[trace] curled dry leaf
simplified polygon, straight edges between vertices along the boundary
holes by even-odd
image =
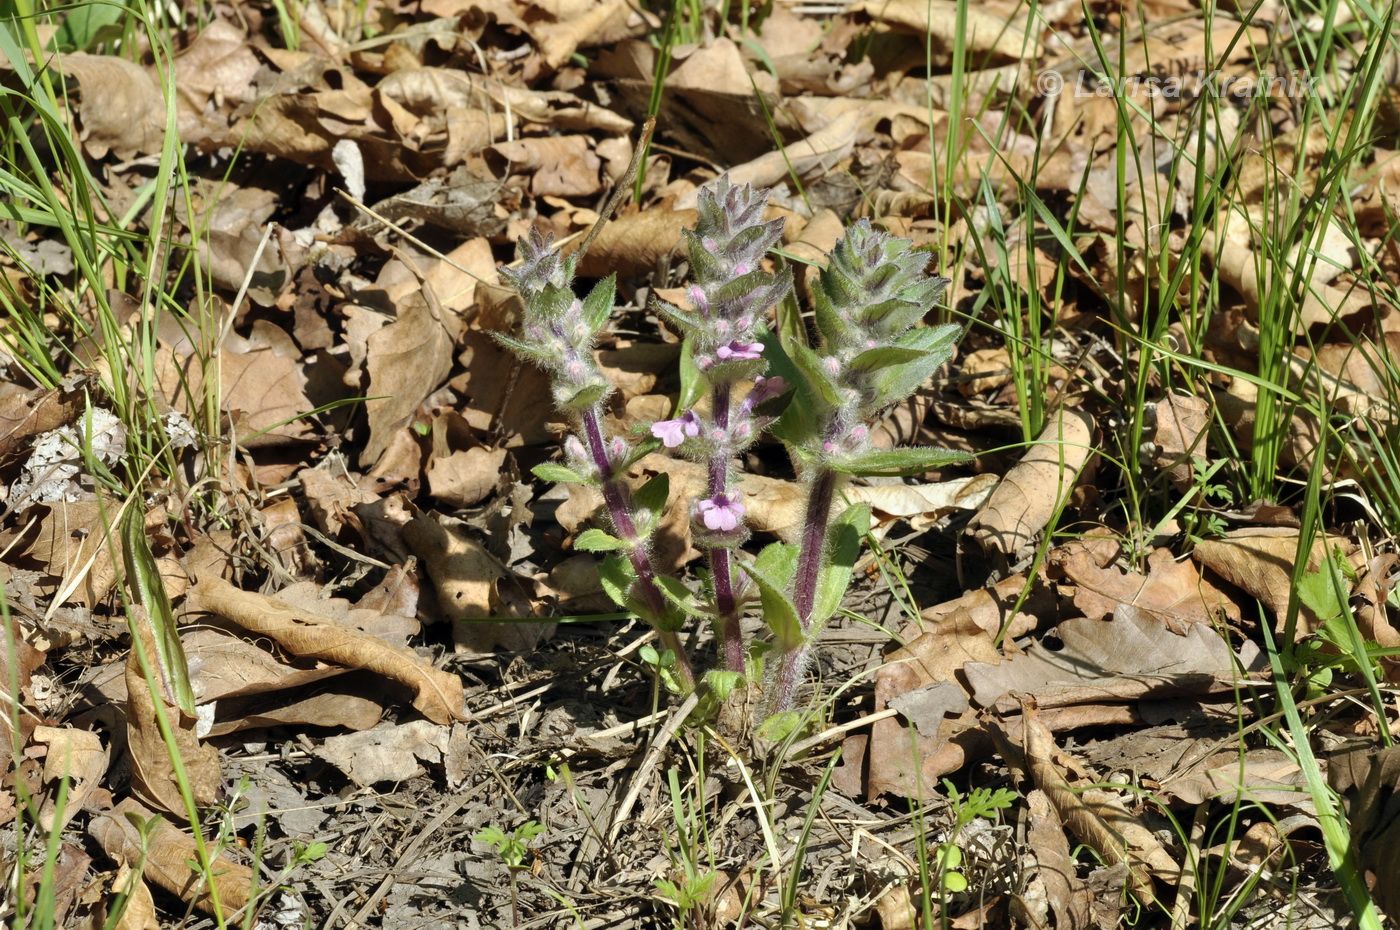
[[[793,172],[803,179],[829,171],[850,155],[858,138],[862,115],[857,109],[838,115],[825,126],[781,151],[769,152],[732,168],[727,174],[734,184],[746,183],[761,186],[770,186]],[[680,201],[680,206],[689,207],[699,191]]]
[[[138,871],[133,870],[130,864],[123,861],[111,883],[110,894],[105,898],[109,907],[125,896],[120,917],[112,930],[161,930],[153,898],[149,888]],[[105,919],[103,925],[107,926]]]
[[[1181,869],[1153,833],[1111,793],[1095,789],[1079,790],[1070,784],[1054,760],[1061,754],[1052,734],[1031,711],[1009,721],[992,721],[992,728],[1004,757],[1046,795],[1063,825],[1082,842],[1090,846],[1110,863],[1125,862],[1128,866],[1132,890],[1143,902],[1153,900],[1152,877],[1175,882]]]
[[[143,644],[142,650],[152,665],[148,681],[137,650],[131,650],[125,667],[127,740],[133,769],[133,787],[143,796],[155,802],[161,809],[183,816],[186,810],[168,748],[156,716],[156,701],[161,701],[164,715],[170,724],[175,746],[182,758],[190,789],[197,804],[206,807],[216,802],[222,785],[222,772],[218,751],[213,747],[199,741],[195,734],[195,721],[184,716],[177,704],[166,696],[166,673],[159,667],[156,643],[149,622],[136,622],[131,625]]]
[[[33,742],[46,744],[48,748],[44,763],[43,778],[56,789],[61,779],[68,782],[68,792],[58,829],[62,829],[77,812],[86,808],[108,767],[109,753],[97,733],[68,727],[36,726],[32,736]],[[56,796],[45,799],[39,822],[47,830],[53,830],[57,815]]]
[[[1236,623],[1240,618],[1239,608],[1213,585],[1202,579],[1190,561],[1177,561],[1166,548],[1155,549],[1148,557],[1148,575],[1099,566],[1085,547],[1061,548],[1051,560],[1077,585],[1073,602],[1089,620],[1099,620],[1110,616],[1122,605],[1131,606],[1162,623],[1173,633],[1184,634],[1190,624],[1213,624],[1223,615]]]
[[[435,724],[463,718],[466,697],[459,677],[438,669],[407,647],[394,646],[372,635],[353,630],[302,609],[296,609],[275,598],[241,590],[220,579],[202,579],[189,593],[190,608],[220,615],[250,631],[268,636],[293,655],[371,671],[411,688],[415,692],[414,707]]]
[[[969,525],[968,534],[988,553],[1010,560],[1043,529],[1071,491],[1092,450],[1092,421],[1084,411],[1061,408],[1018,464],[1008,472]]]
[[[1044,886],[1048,907],[1054,916],[1052,925],[1058,930],[1088,930],[1091,926],[1091,895],[1085,883],[1077,877],[1077,869],[1064,828],[1048,796],[1043,790],[1036,789],[1026,794],[1028,828],[1026,845],[1037,862],[1031,878]]]
[[[108,856],[121,865],[141,863],[145,879],[188,904],[192,904],[206,913],[214,913],[214,903],[202,874],[194,865],[199,860],[193,840],[159,814],[155,814],[132,799],[126,799],[110,811],[95,818],[89,829]],[[210,865],[221,911],[226,915],[245,906],[252,895],[253,873],[249,868],[220,855]],[[149,843],[144,841],[131,817],[147,822],[157,821],[149,836]]]

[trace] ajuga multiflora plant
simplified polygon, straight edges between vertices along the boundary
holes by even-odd
[[[921,325],[948,283],[925,273],[926,255],[861,221],[838,243],[813,292],[818,340],[768,338],[767,316],[791,289],[790,275],[765,269],[765,256],[782,235],[782,220],[765,220],[766,194],[720,179],[700,193],[695,228],[686,234],[692,278],[686,307],[657,307],[684,335],[695,403],[650,426],[651,441],[604,435],[602,410],[611,390],[594,361],[593,348],[611,316],[615,282],[605,278],[581,301],[571,290],[575,262],[536,235],[520,243],[518,266],[505,272],[522,297],[524,316],[520,337],[501,341],[551,374],[556,405],[572,422],[573,434],[564,442],[564,464],[537,467],[541,479],[592,484],[600,488],[612,533],[589,529],[576,540],[576,548],[610,553],[599,570],[606,590],[621,604],[656,627],[664,647],[662,662],[682,690],[695,688],[695,678],[679,635],[687,615],[709,616],[715,625],[725,681],[756,672],[760,659],[743,641],[739,619],[755,594],[774,637],[766,655],[767,705],[772,712],[790,710],[821,629],[840,606],[870,520],[866,507],[837,508],[843,484],[850,476],[914,474],[961,459],[963,454],[932,448],[876,449],[869,426],[885,408],[905,399],[952,355],[959,327]],[[650,541],[670,491],[662,474],[634,492],[625,479],[628,466],[658,443],[708,467],[706,496],[689,504],[695,542],[708,551],[709,581],[699,599],[679,580],[655,572]],[[772,543],[751,560],[744,557],[746,507],[734,475],[736,460],[768,428],[786,444],[807,491],[799,543]]]

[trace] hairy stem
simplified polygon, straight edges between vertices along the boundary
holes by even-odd
[[[648,550],[638,535],[633,514],[630,488],[616,475],[604,443],[597,410],[588,410],[581,416],[588,450],[601,479],[601,490],[610,519],[618,536],[629,543],[629,557],[636,575],[635,590],[651,612],[658,618],[665,617],[671,610],[658,584]],[[679,681],[686,692],[693,691],[695,684],[695,676],[678,633],[658,627],[658,634],[664,646],[675,654]]]
[[[818,582],[827,556],[826,537],[838,474],[831,469],[819,467],[811,482],[804,522],[804,527],[794,579],[793,601],[804,632],[804,642],[795,649],[785,652],[779,657],[769,698],[772,710],[777,713],[791,709],[808,663],[813,645],[810,635],[810,625]]]
[[[742,674],[745,670],[745,657],[740,619],[732,576],[732,552],[726,547],[715,547],[708,550],[715,593],[718,632],[725,669]],[[710,458],[708,473],[708,493],[710,497],[729,491],[729,459],[727,453],[721,449]],[[720,430],[728,430],[731,405],[729,384],[719,384],[714,387],[712,398],[713,416],[716,427]]]

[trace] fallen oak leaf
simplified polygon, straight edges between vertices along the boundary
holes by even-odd
[[[1121,605],[1133,606],[1160,621],[1173,633],[1184,634],[1189,624],[1212,624],[1222,615],[1236,622],[1241,618],[1238,607],[1216,588],[1201,577],[1190,561],[1177,561],[1166,548],[1155,549],[1148,557],[1148,574],[1099,566],[1086,549],[1076,547],[1058,549],[1052,560],[1078,587],[1074,594],[1074,603],[1088,619],[1098,620],[1109,616]]]
[[[340,626],[309,611],[294,608],[275,598],[241,590],[219,578],[203,579],[189,591],[189,609],[217,614],[252,632],[267,635],[294,655],[372,671],[411,688],[416,694],[412,705],[431,721],[442,724],[466,718],[464,689],[459,677],[435,668],[407,647],[394,646],[373,635]]]

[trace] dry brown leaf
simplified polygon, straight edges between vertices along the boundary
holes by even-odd
[[[97,733],[68,727],[36,726],[32,736],[33,742],[47,744],[43,774],[44,781],[52,784],[56,794],[59,781],[67,780],[68,792],[58,829],[62,829],[76,813],[86,808],[89,799],[99,787],[108,767],[109,753]],[[45,799],[39,822],[47,830],[53,830],[57,814],[55,795]]]
[[[432,459],[427,470],[429,492],[434,498],[455,507],[468,507],[485,499],[499,484],[506,457],[506,450],[483,447],[476,447],[460,452],[454,452],[444,457]]]
[[[365,788],[380,782],[403,782],[425,773],[424,762],[441,763],[448,749],[448,727],[420,720],[402,724],[384,724],[374,729],[328,738],[313,750],[315,755],[338,768],[353,782]]]
[[[1155,425],[1153,440],[1157,447],[1155,465],[1166,472],[1172,484],[1180,493],[1193,486],[1196,472],[1193,463],[1205,459],[1207,431],[1211,421],[1210,405],[1204,398],[1188,394],[1174,392],[1166,395],[1154,405]]]
[[[65,380],[65,384],[51,390],[36,388],[32,390],[6,394],[0,398],[0,462],[17,452],[23,443],[31,438],[74,422],[86,409],[87,395],[84,389],[91,383],[85,374]]]
[[[1005,4],[989,3],[966,9],[967,27],[962,40],[970,52],[992,52],[1006,59],[1039,58],[1042,53],[1038,25],[1032,22],[1028,38],[1026,16],[1014,17],[1015,7]],[[852,12],[862,12],[878,22],[918,37],[922,41],[933,41],[941,52],[951,52],[954,47],[959,12],[956,0],[864,0],[852,7]]]
[[[175,86],[181,108],[181,138],[191,138],[198,129],[183,122],[192,117],[197,120],[211,110],[217,111],[226,103],[241,104],[251,100],[255,92],[254,78],[262,65],[251,48],[245,31],[224,18],[216,18],[199,30],[187,48],[174,59]]]
[[[1008,471],[982,508],[969,524],[967,533],[986,551],[1010,560],[1034,540],[1073,488],[1092,451],[1093,422],[1084,411],[1061,408],[1018,464]]]
[[[61,56],[54,61],[63,72],[77,79],[82,92],[79,111],[83,127],[82,138],[85,150],[94,158],[101,158],[113,151],[119,158],[130,158],[139,154],[159,154],[165,137],[166,111],[164,99],[156,79],[139,65],[118,56],[96,55],[75,52]]]
[[[127,742],[133,770],[133,787],[141,795],[155,802],[162,809],[181,816],[187,810],[176,779],[169,751],[156,716],[156,700],[161,701],[164,714],[170,725],[175,745],[182,759],[191,794],[200,806],[211,806],[218,798],[222,785],[222,772],[218,751],[213,747],[199,741],[194,732],[195,721],[185,717],[179,707],[165,693],[165,674],[160,668],[154,635],[149,620],[131,625],[143,642],[142,650],[152,665],[149,683],[136,648],[131,650],[125,665]]]
[[[1298,531],[1285,527],[1251,527],[1229,532],[1223,538],[1199,541],[1192,554],[1201,565],[1260,601],[1276,620],[1277,629],[1282,630],[1286,619],[1291,583],[1299,542]],[[1308,555],[1307,571],[1315,571],[1322,565],[1328,547],[1341,546],[1345,555],[1352,558],[1356,549],[1348,542],[1336,537],[1315,540]],[[1309,606],[1299,603],[1297,637],[1301,639],[1317,629],[1320,620]]]
[[[520,651],[529,651],[553,631],[553,623],[519,622],[491,618],[500,614],[511,615],[496,607],[502,602],[496,590],[499,584],[512,582],[513,577],[485,547],[459,527],[428,515],[418,515],[402,528],[403,540],[424,564],[436,589],[441,610],[453,624],[453,642],[459,651],[488,654],[499,648]]]
[[[118,513],[121,504],[110,499],[43,504],[37,511],[37,525],[24,526],[22,536],[8,532],[0,537],[0,544],[11,553],[8,557],[12,564],[35,568],[48,577],[36,590],[46,594],[73,589],[67,601],[90,607],[102,602],[111,591],[117,579],[116,564],[122,559],[120,533],[104,531],[104,513],[109,521]]]
[[[1400,919],[1400,819],[1394,816],[1394,799],[1400,787],[1400,747],[1391,746],[1378,751],[1370,748],[1346,753],[1332,759],[1328,767],[1328,784],[1344,798],[1348,819],[1367,881],[1382,911],[1392,920]]]
[[[862,115],[859,111],[854,110],[835,117],[826,125],[799,141],[785,147],[783,151],[769,152],[730,169],[728,175],[733,184],[746,183],[761,187],[770,186],[793,173],[804,179],[832,170],[852,152],[859,133]],[[691,207],[699,193],[681,199],[678,206]]]
[[[1060,820],[1080,841],[1086,843],[1110,863],[1127,862],[1133,890],[1143,902],[1153,900],[1152,877],[1175,882],[1181,869],[1153,833],[1123,806],[1116,796],[1098,789],[1075,790],[1054,760],[1062,755],[1052,734],[1032,712],[1008,721],[993,721],[992,726],[1006,759],[1047,796]]]
[[[456,675],[437,669],[407,647],[393,646],[372,635],[350,629],[306,611],[293,608],[275,598],[241,590],[220,579],[203,579],[189,592],[189,609],[218,614],[250,631],[268,636],[290,653],[343,666],[369,670],[404,685],[415,691],[414,707],[435,724],[465,717],[465,697],[462,683]]]
[[[1025,843],[1037,862],[1031,879],[1044,885],[1048,906],[1054,917],[1053,926],[1058,930],[1088,930],[1091,926],[1091,898],[1085,883],[1078,878],[1076,865],[1063,827],[1046,793],[1038,788],[1026,795],[1028,830]]]
[[[1063,646],[1054,651],[1037,641],[1023,654],[996,665],[972,662],[962,668],[976,705],[989,708],[1014,699],[1015,694],[1034,694],[1039,705],[1049,707],[1134,701],[1150,696],[1196,695],[1238,687],[1244,674],[1253,670],[1259,655],[1252,643],[1246,642],[1238,659],[1220,635],[1206,624],[1191,624],[1183,636],[1170,631],[1158,620],[1132,607],[1120,605],[1109,622],[1079,618],[1063,621],[1055,630]]]
[[[369,435],[360,458],[361,465],[373,465],[388,447],[391,436],[432,392],[440,386],[451,370],[454,343],[461,330],[461,320],[454,314],[449,314],[420,292],[401,305],[397,319],[368,336],[366,365],[369,377],[367,412],[369,423]]]
[[[213,901],[201,872],[192,865],[199,860],[193,840],[159,814],[155,814],[132,799],[126,799],[109,812],[96,818],[88,829],[109,856],[118,863],[141,863],[145,879],[169,893],[207,913],[215,911]],[[226,915],[244,907],[252,894],[253,873],[250,868],[218,855],[210,865],[221,911]],[[149,842],[144,842],[136,826],[129,819],[130,815],[148,823],[153,818],[157,821],[149,836]]]
[[[1172,632],[1183,635],[1192,623],[1214,624],[1223,615],[1237,623],[1240,616],[1239,608],[1213,585],[1201,578],[1190,561],[1177,561],[1166,548],[1155,549],[1147,558],[1148,575],[1099,566],[1085,548],[1059,549],[1051,561],[1079,586],[1074,593],[1074,603],[1088,619],[1099,620],[1109,617],[1122,605],[1131,606],[1162,623]]]
[[[107,899],[108,904],[113,903],[122,895],[126,896],[121,915],[112,930],[160,930],[159,922],[151,892],[139,872],[134,871],[129,863],[123,861],[111,884],[111,894]]]
[[[339,536],[355,506],[378,500],[376,495],[359,487],[345,474],[343,461],[338,470],[328,461],[316,467],[302,470],[298,476],[314,522],[325,533],[334,539]]]
[[[507,161],[509,174],[523,173],[531,175],[530,190],[535,196],[590,197],[600,192],[603,186],[600,175],[601,161],[586,135],[527,137],[493,145],[491,149]]]
[[[645,211],[624,213],[605,225],[579,263],[578,273],[585,277],[600,277],[616,271],[620,278],[641,274],[646,275],[663,264],[680,249],[684,230],[694,225],[696,218],[695,210],[650,209]],[[581,244],[581,240],[565,246],[565,252],[571,252]]]

